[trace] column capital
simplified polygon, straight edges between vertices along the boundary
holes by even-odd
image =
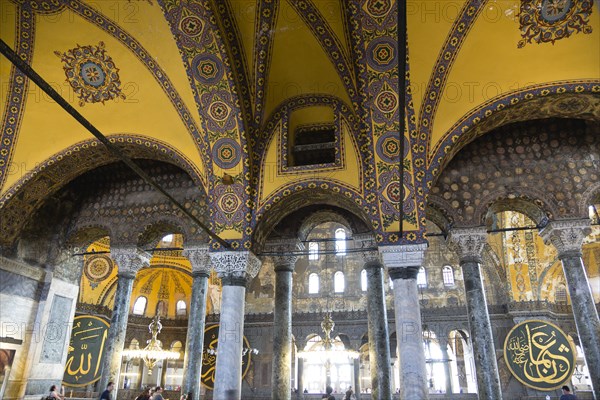
[[[190,262],[192,269],[192,276],[209,276],[211,268],[211,261],[209,253],[209,245],[204,245],[199,245],[189,246],[183,250],[182,255],[187,258]]]
[[[299,257],[298,252],[304,250],[304,246],[298,239],[279,239],[275,240],[270,240],[265,244],[265,253],[276,253],[266,256],[271,259],[274,265],[275,271],[293,271],[296,262]]]
[[[392,279],[416,279],[419,269],[423,264],[427,243],[421,243],[419,244],[398,245],[388,246],[381,246],[379,249],[384,266],[388,269],[388,273]]]
[[[543,228],[539,232],[541,236],[546,244],[551,244],[557,249],[559,258],[574,256],[580,257],[582,253],[582,246],[584,238],[591,232],[591,219],[572,219],[570,220],[561,220],[551,221]]]
[[[459,228],[452,228],[449,233],[447,240],[449,247],[458,254],[460,263],[471,261],[481,263],[482,257],[483,249],[487,241],[487,229],[483,226],[477,226],[479,227]]]
[[[366,265],[365,266],[366,268],[373,267],[381,267],[381,261],[376,240],[371,234],[357,234],[352,236],[361,256]]]
[[[145,265],[149,265],[151,257],[152,257],[150,253],[141,250],[135,246],[111,246],[110,251],[111,258],[116,264],[118,268],[118,275],[123,276],[134,277],[139,270]]]
[[[261,261],[250,251],[224,251],[220,252],[213,252],[209,253],[212,264],[223,284],[227,285],[242,286],[248,281],[257,275],[261,265]]]

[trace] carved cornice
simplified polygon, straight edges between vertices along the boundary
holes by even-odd
[[[591,231],[591,219],[574,219],[572,220],[561,220],[549,222],[545,227],[540,230],[540,235],[546,244],[551,244],[557,249],[559,258],[572,257],[581,257],[583,240]]]
[[[423,264],[425,250],[427,249],[427,243],[422,243],[420,244],[401,245],[391,246],[381,246],[379,249],[384,266],[388,269],[391,279],[415,279],[419,269]],[[414,278],[412,275],[414,272]],[[416,268],[416,273],[414,271]]]
[[[199,245],[197,246],[190,246],[183,250],[182,255],[188,259],[192,267],[192,276],[209,276],[211,268],[211,260],[208,245]]]
[[[275,271],[293,271],[296,262],[299,257],[298,252],[304,251],[304,245],[299,241],[295,239],[292,240],[288,239],[281,239],[279,240],[271,240],[266,243],[265,247],[265,251],[268,255],[267,257],[273,262]]]
[[[151,255],[148,253],[139,249],[135,246],[111,246],[110,251],[111,257],[112,259],[118,267],[118,275],[125,277],[135,277],[136,273],[145,265],[150,264]]]
[[[225,251],[219,252],[209,253],[212,264],[218,275],[218,277],[222,279],[224,284],[238,285],[243,281],[247,281],[257,275],[262,263],[251,251]]]
[[[476,262],[481,263],[483,251],[483,249],[487,241],[487,232],[485,227],[481,226],[480,227],[460,228],[455,228],[451,229],[447,240],[450,249],[457,253],[461,264],[467,262]]]
[[[21,261],[15,260],[0,256],[0,269],[13,273],[27,277],[40,281],[44,278],[45,272],[43,268],[31,266]]]

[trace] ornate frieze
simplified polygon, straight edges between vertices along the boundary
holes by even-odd
[[[184,257],[188,258],[192,267],[192,275],[206,275],[206,276],[210,275],[211,266],[211,260],[209,252],[208,245],[199,245],[197,246],[191,246],[186,248],[182,253]]]
[[[544,228],[540,230],[540,234],[546,244],[550,244],[554,245],[558,252],[560,258],[571,256],[581,256],[582,246],[584,238],[591,232],[591,219],[574,219],[572,220],[561,220],[549,222]]]
[[[487,232],[485,226],[478,226],[480,227],[460,228],[455,228],[451,229],[447,240],[450,248],[458,254],[460,262],[473,261],[481,263],[481,260],[484,246],[487,240]]]
[[[377,249],[377,243],[374,237],[368,233],[364,235],[353,235],[354,241],[358,249],[361,249],[360,254],[365,263],[365,268],[368,268],[370,266],[377,267],[381,267],[381,261],[379,252]]]
[[[261,265],[261,261],[251,252],[247,251],[226,251],[222,252],[210,253],[210,258],[213,266],[217,273],[219,278],[223,279],[223,284],[241,285],[243,281],[247,281],[257,275]]]
[[[139,249],[135,246],[112,246],[110,250],[112,260],[118,265],[118,276],[127,276],[134,277],[137,272],[144,266],[150,264],[151,255],[148,253]]]
[[[427,243],[422,243],[420,244],[401,245],[389,246],[382,246],[379,248],[379,252],[386,268],[390,270],[399,268],[418,267],[422,266],[423,264],[425,250],[427,249]]]

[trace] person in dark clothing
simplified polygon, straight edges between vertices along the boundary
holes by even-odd
[[[151,396],[150,397],[149,391],[150,390],[146,389],[134,400],[149,400]]]
[[[100,399],[101,400],[112,400],[112,396],[111,394],[114,389],[114,382],[109,382],[105,391],[101,394]]]
[[[163,396],[162,395],[163,390],[162,387],[158,386],[157,386],[152,397],[152,400],[164,400]]]
[[[345,395],[344,399],[347,400],[351,400],[352,395],[353,393],[351,385],[346,392]]]
[[[571,394],[570,389],[569,387],[565,385],[565,386],[562,387],[562,391],[563,393],[560,398],[560,400],[577,400],[577,398],[575,395]]]

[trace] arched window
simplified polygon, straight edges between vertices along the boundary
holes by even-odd
[[[342,228],[338,228],[335,232],[335,237],[336,255],[345,255],[346,253],[346,231]]]
[[[345,284],[344,273],[341,271],[337,271],[334,275],[334,292],[337,293],[343,293],[345,288]]]
[[[309,276],[308,293],[310,294],[314,294],[319,293],[319,276],[315,273],[311,273]]]
[[[166,244],[171,244],[173,242],[174,238],[173,234],[168,234],[162,238],[162,242]]]
[[[309,260],[318,260],[319,258],[319,244],[316,242],[310,242],[309,245]]]
[[[566,289],[564,285],[560,285],[556,287],[555,297],[555,301],[558,303],[567,303],[567,293]]]
[[[360,276],[361,288],[362,291],[366,291],[367,289],[367,273],[366,269],[363,269],[361,272]]]
[[[142,296],[139,296],[134,303],[133,310],[133,314],[138,315],[144,315],[146,309],[147,301],[146,297]]]
[[[447,265],[443,267],[443,277],[444,285],[447,286],[453,286],[455,283],[453,270],[451,266]]]
[[[185,301],[181,300],[178,300],[176,304],[176,314],[179,316],[185,316],[187,312],[187,307]]]
[[[421,267],[419,270],[417,277],[417,285],[422,288],[427,287],[427,279],[426,272],[424,267]]]
[[[162,300],[158,302],[156,308],[156,314],[159,314],[160,312],[160,316],[165,317],[167,316],[168,312],[168,308],[167,304],[163,301]]]

